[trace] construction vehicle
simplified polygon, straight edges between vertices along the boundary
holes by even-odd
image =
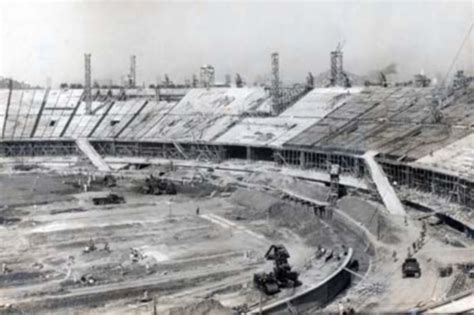
[[[282,288],[287,288],[300,286],[301,282],[297,279],[299,275],[296,271],[292,271],[292,269],[288,262],[289,254],[286,248],[281,244],[279,245],[271,245],[265,255],[265,259],[274,261],[274,265],[273,272],[268,273],[256,274],[254,276],[254,282],[257,288],[268,294],[267,292],[271,292],[270,294],[275,294]],[[276,283],[278,291],[274,288]]]
[[[142,193],[146,194],[157,195],[166,194],[171,195],[175,195],[177,192],[176,187],[173,182],[167,179],[161,178],[157,178],[152,175],[149,176],[149,177],[145,179],[145,183],[141,188]]]
[[[89,253],[94,251],[98,248],[95,245],[95,244],[91,238],[88,243],[85,247],[83,251],[83,253]]]
[[[116,178],[112,175],[108,174],[110,175],[105,175],[103,179],[103,185],[107,187],[113,187],[117,186],[117,182]]]
[[[258,273],[254,274],[254,280],[253,280],[258,290],[262,291],[263,292],[267,295],[273,295],[280,292],[281,291],[279,287],[278,283],[273,273],[271,272],[269,273]]]
[[[268,260],[274,260],[274,267],[273,272],[277,280],[280,287],[290,287],[297,286],[301,284],[298,280],[298,273],[291,270],[291,267],[288,262],[288,259],[290,256],[286,248],[282,245],[271,245],[264,257]]]
[[[359,261],[356,259],[353,260],[349,263],[348,268],[349,269],[353,271],[358,272],[359,270],[360,264],[359,266]]]
[[[402,274],[403,278],[409,277],[413,277],[418,278],[421,276],[421,269],[419,264],[416,258],[410,257],[411,258],[406,258],[403,264],[402,265]]]
[[[125,203],[125,199],[123,197],[116,194],[109,194],[109,195],[102,197],[98,197],[92,198],[94,205],[98,205],[115,204],[120,204]]]
[[[94,285],[96,282],[97,281],[93,275],[89,274],[86,274],[81,276],[80,281],[83,285]]]
[[[449,266],[443,266],[438,268],[438,273],[440,277],[447,277],[451,276],[453,272],[453,268],[452,265],[447,265]]]

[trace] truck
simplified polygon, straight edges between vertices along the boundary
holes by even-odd
[[[402,278],[413,277],[417,278],[421,277],[421,269],[419,264],[416,258],[410,257],[405,259],[404,263],[402,265]]]
[[[123,197],[116,194],[108,194],[107,196],[99,197],[92,198],[93,204],[96,205],[116,204],[120,204],[125,203],[125,199]]]

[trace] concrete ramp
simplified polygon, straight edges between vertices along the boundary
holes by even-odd
[[[188,158],[184,150],[180,144],[178,142],[174,141],[173,144],[175,147],[179,152],[185,159],[189,159]]]
[[[385,206],[390,213],[396,215],[405,215],[406,213],[404,208],[396,193],[379,164],[375,161],[374,157],[379,153],[375,151],[368,151],[363,156],[369,169],[372,178],[381,197],[383,201]]]
[[[94,166],[99,170],[105,172],[110,172],[111,170],[107,163],[104,160],[97,152],[86,138],[80,138],[76,140],[76,143],[78,147],[87,157]]]

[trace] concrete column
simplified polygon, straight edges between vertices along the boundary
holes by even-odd
[[[219,162],[220,162],[226,159],[226,151],[224,147],[225,146],[220,145],[219,147],[218,145],[218,156]]]
[[[251,148],[252,147],[248,146],[246,148],[246,158],[247,160],[251,160],[252,158],[252,153]]]
[[[300,151],[300,167],[304,169],[305,168],[306,168],[305,152],[304,151]]]

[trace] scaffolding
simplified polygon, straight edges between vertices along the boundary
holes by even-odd
[[[336,208],[339,197],[340,185],[339,186],[340,166],[337,164],[331,164],[329,173],[330,177],[330,187],[327,200],[328,204],[326,208],[326,215],[328,219],[331,219],[334,211]]]
[[[272,101],[272,111],[274,115],[278,115],[281,111],[281,96],[279,66],[279,54],[277,53],[272,53],[271,57],[271,61],[272,77],[270,94]]]
[[[129,87],[131,88],[135,88],[136,86],[136,56],[134,55],[133,54],[130,58],[130,66],[129,83]]]
[[[86,54],[84,55],[85,59],[85,77],[84,92],[86,107],[86,112],[87,116],[92,114],[92,105],[91,76],[91,54]]]
[[[6,141],[0,142],[0,156],[9,157],[24,157],[47,156],[68,156],[72,155],[74,156],[79,155],[79,151],[74,141],[50,140],[44,140],[40,141]]]
[[[335,173],[330,169],[336,164],[339,169],[338,174],[365,178],[368,171],[364,161],[359,155],[346,152],[339,152],[300,148],[288,149],[279,149],[268,147],[257,147],[186,142],[178,144],[179,150],[174,142],[159,142],[151,141],[147,142],[102,140],[90,140],[91,144],[98,153],[103,156],[144,157],[151,157],[169,159],[190,159],[218,162],[227,159],[246,159],[272,161],[280,165],[324,172]],[[382,157],[378,157],[376,161],[382,168],[390,182],[397,182],[396,186],[424,192],[446,198],[451,202],[470,208],[474,208],[474,181],[465,177],[461,174],[451,174],[407,164]],[[58,156],[79,155],[75,141],[59,140],[4,141],[0,141],[0,156],[10,157],[45,156]],[[339,185],[339,180],[334,177],[330,179],[331,191],[335,192]]]
[[[350,87],[351,85],[350,80],[348,76],[344,71],[343,64],[343,54],[342,49],[344,45],[344,42],[339,42],[335,50],[330,53],[330,81],[329,85],[331,86]]]
[[[333,86],[343,86],[343,54],[341,50],[335,50],[330,53],[331,60],[330,61],[331,65],[330,74],[330,85]]]

